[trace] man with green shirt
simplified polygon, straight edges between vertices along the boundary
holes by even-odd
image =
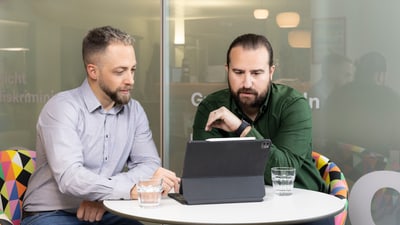
[[[312,146],[312,123],[311,110],[305,98],[298,92],[290,87],[273,83],[272,79],[275,68],[273,64],[273,50],[267,38],[261,35],[251,34],[246,34],[236,38],[231,44],[228,50],[226,67],[229,88],[215,92],[209,95],[199,104],[196,114],[193,127],[193,140],[221,137],[254,137],[258,139],[272,139],[272,144],[269,160],[266,165],[264,179],[266,184],[271,185],[271,168],[277,166],[288,166],[296,168],[296,174],[295,187],[323,192],[327,192],[327,187],[320,176],[311,156]]]

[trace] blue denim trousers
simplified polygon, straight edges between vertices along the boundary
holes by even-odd
[[[41,212],[35,215],[24,218],[21,225],[144,225],[138,221],[125,218],[106,212],[103,216],[101,221],[90,223],[92,222],[81,221],[77,219],[76,214],[71,213],[60,210],[45,212]]]

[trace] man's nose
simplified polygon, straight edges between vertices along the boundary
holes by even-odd
[[[130,73],[128,73],[126,77],[125,82],[127,84],[133,85],[134,81],[134,75]]]
[[[250,73],[246,73],[244,76],[244,79],[243,84],[244,88],[251,88],[252,86],[252,78]]]

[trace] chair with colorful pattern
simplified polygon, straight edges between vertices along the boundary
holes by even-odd
[[[346,221],[347,216],[348,198],[349,189],[344,175],[340,169],[335,163],[331,161],[325,156],[317,152],[313,151],[312,156],[315,162],[316,166],[319,171],[321,176],[329,188],[329,194],[333,195],[345,201],[345,209],[339,214],[335,216],[335,225],[344,225]]]
[[[19,225],[21,221],[22,209],[22,202],[29,179],[36,166],[36,152],[31,150],[21,149],[9,149],[5,150],[0,150],[0,191],[1,195],[0,214],[4,214],[14,225]]]

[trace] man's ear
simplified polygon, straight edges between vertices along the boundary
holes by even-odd
[[[97,80],[98,74],[97,70],[97,66],[93,64],[87,64],[86,66],[86,70],[89,78],[93,80]]]
[[[377,85],[384,85],[385,83],[385,72],[377,72],[375,75],[375,81]]]
[[[272,65],[270,68],[269,75],[270,73],[270,78],[272,81],[274,73],[276,67],[274,66],[276,65]]]

